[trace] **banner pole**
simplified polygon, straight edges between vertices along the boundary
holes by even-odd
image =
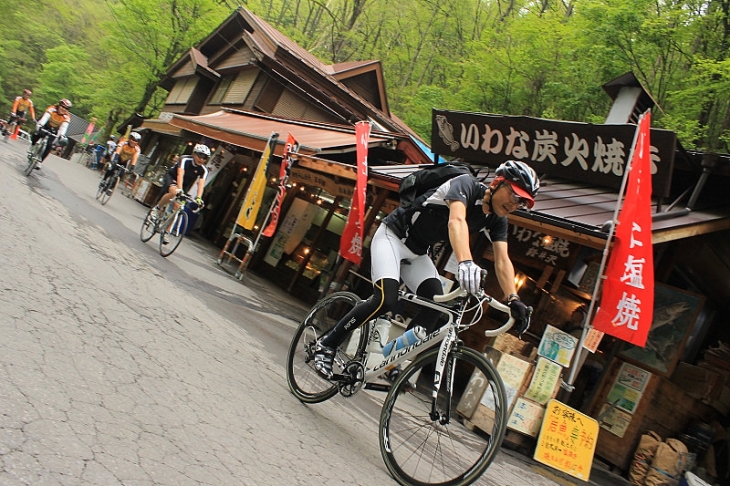
[[[246,270],[247,267],[250,260],[250,256],[255,252],[258,245],[271,216],[274,207],[277,201],[275,196],[271,204],[269,210],[267,217],[261,227],[255,239],[248,249],[246,255],[248,258],[244,258],[239,267],[239,274]]]
[[[581,356],[589,350],[584,350],[583,345],[586,339],[588,333],[592,328],[591,324],[595,308],[595,304],[604,275],[603,275],[608,257],[615,229],[622,203],[638,140],[640,126],[642,120],[646,114],[650,110],[646,110],[638,119],[630,153],[627,161],[618,195],[616,207],[615,207],[606,243],[604,247],[601,261],[598,270],[596,282],[586,315],[581,336],[570,370],[567,382],[561,379],[561,387],[570,392],[574,390],[573,384],[582,366]]]

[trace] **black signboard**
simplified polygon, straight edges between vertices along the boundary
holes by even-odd
[[[545,265],[550,265],[559,269],[568,270],[571,259],[571,254],[579,249],[580,245],[573,243],[561,238],[555,237],[549,237],[544,233],[510,224],[508,240],[510,253],[511,256],[519,256],[526,260],[530,260],[534,262],[536,267],[540,268]]]
[[[541,174],[613,188],[619,188],[624,174],[624,169],[629,158],[637,126],[629,124],[601,125],[551,120],[527,117],[440,110],[434,109],[432,115],[432,149],[435,154],[462,158],[467,161],[495,167],[508,159],[525,161]],[[651,151],[653,196],[668,197],[676,145],[676,133],[667,130],[651,129]]]

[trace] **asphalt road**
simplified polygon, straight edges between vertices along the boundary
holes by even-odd
[[[72,162],[52,156],[28,178],[23,175],[25,143],[0,143],[0,247],[0,427],[0,485],[380,485],[395,484],[382,463],[376,438],[380,396],[364,392],[348,400],[340,397],[316,406],[303,406],[288,392],[283,365],[289,338],[307,307],[255,275],[248,275],[240,282],[217,265],[217,249],[195,238],[187,239],[167,260],[157,253],[156,238],[143,244],[137,235],[147,208],[117,192],[105,207],[94,199],[99,174]],[[579,484],[514,454],[502,453],[478,484],[503,486]]]

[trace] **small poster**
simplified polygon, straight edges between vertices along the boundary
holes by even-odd
[[[577,338],[553,326],[548,325],[543,334],[538,350],[538,355],[547,358],[563,367],[569,367],[578,342]]]
[[[595,353],[605,333],[594,328],[590,328],[583,343],[583,347],[592,353]]]
[[[628,363],[623,363],[618,375],[617,382],[618,383],[629,387],[640,392],[643,392],[651,376],[651,373]]]
[[[608,395],[607,402],[610,404],[614,404],[619,408],[629,413],[634,414],[642,395],[641,392],[634,389],[618,383],[614,383]]]
[[[598,435],[598,422],[592,418],[554,399],[548,402],[540,431],[534,456],[535,460],[571,475],[584,481],[588,481],[590,473]]]
[[[507,427],[523,434],[533,437],[537,437],[543,420],[545,408],[540,405],[520,397],[516,401],[514,408],[513,408],[507,423]]]
[[[509,410],[519,390],[530,367],[530,363],[519,358],[508,354],[502,354],[499,359],[497,368],[504,385],[507,398],[507,410]],[[492,393],[485,393],[481,399],[481,403],[491,410],[495,409],[493,397]]]
[[[608,403],[603,405],[599,414],[599,418],[601,418],[601,422],[600,427],[622,439],[632,419],[632,415],[620,410]]]
[[[560,378],[562,367],[546,358],[538,357],[537,365],[527,392],[524,395],[524,397],[543,405],[551,398]]]

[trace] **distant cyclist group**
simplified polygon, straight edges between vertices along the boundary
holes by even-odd
[[[31,99],[32,91],[26,88],[19,97],[15,98],[8,121],[0,126],[0,132],[5,137],[10,136],[26,122],[26,115],[30,114],[31,119],[35,122],[35,129],[31,137],[31,145],[28,150],[29,155],[33,153],[39,143],[45,138],[47,141],[38,155],[38,159],[33,168],[38,170],[54,147],[65,147],[68,142],[66,133],[71,121],[70,110],[72,103],[67,99],[61,99],[58,103],[47,108],[40,119],[36,120],[34,105]],[[185,190],[191,190],[193,182],[198,181],[195,202],[202,205],[203,190],[208,174],[206,164],[211,155],[210,148],[202,143],[194,147],[191,156],[182,156],[165,175],[164,185],[159,202],[153,209],[155,214],[161,212]],[[111,187],[109,181],[114,178],[119,178],[135,168],[140,152],[141,135],[133,130],[125,140],[120,140],[118,144],[113,134],[106,144],[103,156],[105,170],[100,186]]]
[[[33,92],[29,89],[25,89],[22,94],[15,99],[7,122],[2,128],[3,135],[6,139],[15,133],[27,120],[26,116],[28,112],[35,123],[35,130],[31,137],[31,146],[28,153],[32,152],[37,143],[46,136],[49,140],[40,156],[40,162],[44,161],[54,146],[64,146],[68,143],[65,135],[71,120],[70,111],[72,104],[68,99],[61,99],[58,103],[47,108],[40,119],[36,120],[34,106],[30,97]],[[34,168],[39,169],[38,164]]]

